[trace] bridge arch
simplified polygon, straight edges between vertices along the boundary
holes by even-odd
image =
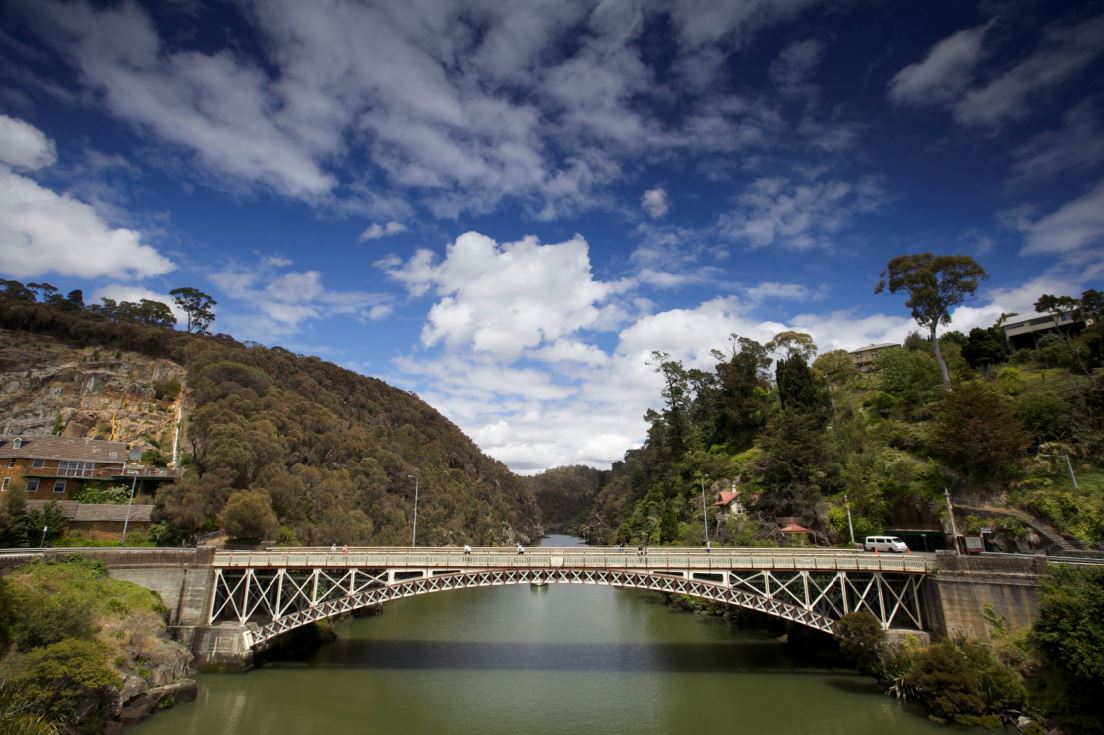
[[[291,569],[218,571],[209,622],[234,621],[242,625],[247,649],[262,650],[280,636],[310,623],[401,598],[472,588],[540,583],[592,585],[668,592],[753,610],[832,634],[835,620],[848,611],[866,609],[882,622],[883,627],[922,628],[918,597],[921,576],[837,572],[828,574],[798,570],[785,573],[762,571],[703,573],[621,569],[480,568],[435,570]]]

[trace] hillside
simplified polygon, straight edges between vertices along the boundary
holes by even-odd
[[[275,538],[287,544],[410,544],[415,477],[419,477],[418,542],[426,544],[494,544],[536,538],[540,533],[539,511],[530,491],[505,466],[487,457],[455,426],[417,396],[313,357],[298,356],[284,349],[242,344],[225,335],[206,336],[106,316],[97,310],[11,298],[0,298],[2,400],[21,428],[52,427],[60,414],[63,430],[89,436],[109,432],[109,412],[122,436],[138,444],[165,435],[156,419],[173,420],[169,403],[155,400],[167,377],[177,378],[184,387],[183,481],[158,495],[156,516],[168,524],[168,540],[187,541],[199,532],[227,525],[238,538]]]
[[[580,465],[552,468],[534,476],[522,478],[534,493],[541,512],[542,521],[546,531],[566,532],[571,530],[580,522],[591,505],[608,472]]]
[[[734,486],[748,512],[739,517],[708,511],[713,543],[746,544],[785,543],[778,519],[795,518],[821,544],[842,545],[849,541],[848,508],[856,539],[890,529],[948,529],[945,490],[951,491],[959,531],[975,534],[983,527],[995,528],[994,549],[1027,551],[1057,544],[1065,550],[1104,545],[1104,373],[1085,374],[1104,361],[1100,322],[1073,340],[1051,334],[1039,340],[1040,348],[1010,352],[999,331],[976,329],[968,336],[952,332],[939,338],[951,380],[945,388],[930,343],[915,333],[903,346],[881,351],[868,372],[859,372],[844,350],[819,355],[809,335],[784,332],[767,345],[733,336],[728,354],[717,353],[714,371],[692,370],[658,352],[653,363],[665,379],[664,410],[647,412],[651,426],[644,447],[630,451],[613,469],[577,530],[595,543],[703,543],[701,484],[712,494]]]

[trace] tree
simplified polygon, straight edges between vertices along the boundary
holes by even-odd
[[[1044,294],[1034,303],[1035,312],[1048,314],[1054,321],[1055,329],[1062,338],[1080,370],[1087,375],[1091,375],[1091,371],[1082,356],[1080,346],[1072,337],[1068,327],[1063,327],[1061,320],[1063,315],[1067,315],[1079,309],[1081,305],[1077,299],[1069,296],[1056,296],[1048,294]]]
[[[961,385],[953,392],[946,394],[941,402],[933,428],[933,453],[945,460],[949,466],[963,474],[1002,480],[1010,477],[1027,444],[1022,428],[1000,394],[990,386],[976,381],[971,381]]]
[[[823,354],[817,357],[812,366],[813,370],[825,380],[831,387],[840,387],[844,386],[860,374],[847,350],[837,349]]]
[[[817,351],[817,347],[810,334],[789,330],[776,334],[765,346],[767,352],[781,353],[784,360],[796,354],[800,354],[805,361],[811,360]]]
[[[970,256],[939,256],[929,253],[898,256],[890,260],[886,270],[881,275],[874,293],[881,293],[886,289],[895,294],[904,291],[910,295],[906,304],[917,323],[928,328],[933,351],[941,372],[944,386],[950,388],[950,375],[942,354],[937,336],[938,326],[951,323],[950,310],[975,292],[980,280],[988,277],[987,272]]]
[[[278,526],[277,517],[273,511],[270,498],[265,492],[259,490],[237,491],[231,495],[219,516],[220,525],[232,538],[242,541],[256,543],[271,536]]]
[[[174,302],[187,315],[186,331],[190,333],[206,334],[215,317],[213,307],[218,304],[210,295],[191,287],[182,287],[170,290],[170,295],[174,297]]]
[[[877,674],[881,657],[886,646],[886,634],[878,620],[870,613],[864,610],[846,613],[833,626],[835,638],[842,653],[856,664],[859,670],[868,674]]]
[[[987,329],[976,327],[971,330],[962,351],[962,355],[969,365],[975,370],[980,369],[988,376],[989,367],[1006,361],[1010,354],[1010,349],[1002,331],[996,327],[991,327]]]
[[[25,286],[21,282],[14,280],[0,280],[0,301],[15,302],[34,303],[36,299],[34,292]]]

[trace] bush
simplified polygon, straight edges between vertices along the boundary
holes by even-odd
[[[10,681],[22,699],[34,703],[47,718],[56,722],[73,722],[85,703],[91,700],[98,706],[108,691],[122,685],[122,679],[108,664],[109,648],[99,641],[67,639],[28,653],[19,664],[17,672]]]
[[[932,715],[967,725],[999,726],[1001,718],[1022,707],[1026,695],[1019,674],[997,660],[988,645],[969,641],[958,643],[945,640],[920,652],[916,657],[911,670],[905,677],[909,688],[918,702]]]
[[[268,495],[262,491],[256,491],[238,491],[231,495],[219,517],[222,528],[234,539],[247,542],[257,542],[270,536],[279,526]]]
[[[89,484],[72,493],[71,499],[83,503],[126,504],[130,498],[130,487],[124,485],[106,486],[98,484]]]
[[[859,670],[865,673],[876,675],[880,673],[882,656],[885,650],[886,634],[878,620],[867,611],[857,611],[843,615],[834,625],[835,638],[843,655],[853,662]]]

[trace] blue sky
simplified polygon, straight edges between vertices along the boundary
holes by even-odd
[[[895,254],[928,251],[974,255],[992,274],[973,302],[955,311],[953,329],[990,325],[1002,311],[1026,312],[1041,292],[1077,294],[1104,281],[1104,2],[930,2],[775,0],[502,3],[496,0],[158,2],[0,0],[0,274],[85,291],[87,300],[161,298],[177,285],[200,287],[218,299],[216,331],[328,359],[418,393],[466,431],[487,452],[523,473],[570,462],[607,466],[644,437],[643,413],[660,392],[646,355],[658,348],[704,368],[732,332],[764,341],[785,328],[809,331],[823,351],[902,339],[913,327],[900,297],[872,293],[881,269]]]

